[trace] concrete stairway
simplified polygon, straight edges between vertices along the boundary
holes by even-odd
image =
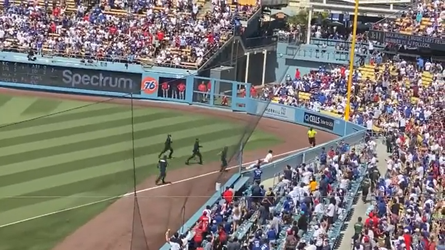
[[[352,238],[354,234],[354,224],[358,221],[358,217],[362,217],[364,221],[366,218],[366,212],[371,203],[364,204],[360,198],[357,203],[357,204],[353,206],[354,210],[350,220],[347,223],[346,229],[342,233],[343,235],[342,240],[338,249],[343,250],[351,249]],[[378,162],[377,166],[381,174],[386,174],[387,168],[385,164],[386,160],[384,160],[388,157],[388,153],[386,153],[386,148],[383,144],[381,139],[376,139],[377,145],[377,156]],[[367,201],[371,200],[371,195],[369,195]]]

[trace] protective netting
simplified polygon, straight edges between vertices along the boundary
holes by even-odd
[[[163,238],[166,230],[171,229],[171,237],[178,231],[178,237],[185,235],[196,226],[192,223],[182,227],[196,211],[202,211],[202,206],[214,195],[218,196],[215,188],[217,183],[224,184],[238,171],[242,160],[242,152],[245,147],[255,147],[248,142],[267,108],[270,103],[270,99],[257,106],[253,115],[241,114],[226,115],[223,110],[220,116],[224,116],[225,124],[231,124],[227,127],[222,126],[217,118],[204,125],[197,115],[189,118],[195,121],[193,126],[203,148],[203,166],[197,165],[198,158],[189,166],[185,166],[183,179],[192,178],[187,173],[187,168],[199,168],[204,176],[195,179],[173,184],[177,187],[169,191],[158,189],[154,192],[143,192],[138,194],[138,198],[144,223],[157,224],[156,228],[145,228],[148,242],[156,241],[155,235]],[[189,139],[182,139],[180,133],[172,132],[174,144],[185,144],[185,150],[191,153],[194,141]],[[224,147],[227,147],[227,171],[219,172],[222,163],[220,154]],[[214,96],[225,94],[221,91],[207,97],[213,96],[216,102],[220,99]],[[214,132],[206,135],[207,126],[213,127]],[[157,249],[160,245],[148,243],[150,248]],[[261,155],[257,155],[258,159],[264,157],[268,152],[264,151]],[[236,101],[231,92],[230,104]],[[190,131],[186,133],[189,136],[194,132]],[[241,94],[245,89],[238,90]],[[187,157],[180,159],[185,162]],[[156,219],[152,217],[156,212]],[[157,211],[163,211],[160,215]],[[219,81],[220,87],[222,81]],[[175,155],[177,151],[175,147]]]
[[[155,108],[142,107],[135,104],[131,96],[122,96],[115,98],[89,97],[87,102],[78,101],[81,97],[56,99],[52,96],[35,98],[6,96],[0,95],[0,105],[14,107],[15,114],[4,113],[0,125],[0,160],[1,164],[0,183],[0,233],[8,239],[3,244],[8,248],[27,249],[29,245],[45,246],[41,249],[67,249],[81,238],[84,246],[106,241],[105,236],[114,234],[115,227],[102,227],[111,221],[119,224],[119,229],[131,232],[126,243],[131,250],[158,249],[164,241],[164,233],[169,227],[174,234],[215,192],[215,183],[224,183],[237,171],[243,150],[269,104],[257,107],[256,115],[239,114],[220,118]],[[158,174],[158,156],[164,145],[168,133],[172,135],[174,152],[173,159],[169,160],[169,171],[183,171],[183,178],[193,177],[188,174],[190,168],[198,168],[206,176],[196,181],[176,182],[174,191],[154,186],[154,176]],[[196,138],[200,140],[203,165],[197,164],[198,159],[192,159],[188,167],[184,163],[190,155]],[[227,160],[228,172],[219,172],[221,164],[221,151],[227,146]],[[85,224],[89,231],[98,231],[89,235],[84,235],[85,230],[75,231]],[[117,217],[103,212],[107,209],[112,210]],[[183,228],[181,234],[190,228]],[[27,241],[17,240],[26,237]]]

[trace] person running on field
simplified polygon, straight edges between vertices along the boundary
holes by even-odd
[[[174,151],[172,147],[172,144],[173,142],[170,134],[168,134],[168,135],[165,142],[164,147],[164,148],[159,155],[158,158],[162,158],[161,157],[165,152],[170,151],[169,153],[169,157],[167,158],[171,159]]]
[[[195,141],[192,153],[192,157],[191,155],[187,160],[185,164],[188,165],[190,160],[195,158],[197,155],[199,159],[199,164],[203,164],[202,161],[202,156],[200,152],[200,148],[203,147],[199,144],[199,140],[198,137]]]
[[[160,159],[158,163],[159,175],[155,182],[156,185],[163,184],[168,184],[172,182],[167,182],[165,181],[166,173],[167,165],[168,167],[167,157],[165,154],[162,159]],[[161,181],[162,181],[162,183],[158,183]]]
[[[228,171],[226,169],[228,165],[227,158],[228,151],[228,147],[226,145],[220,153],[221,157],[221,165],[220,172]]]

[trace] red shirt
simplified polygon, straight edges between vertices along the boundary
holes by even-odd
[[[112,34],[116,34],[117,30],[116,27],[113,26],[109,28],[109,33]]]
[[[250,96],[252,97],[256,97],[256,91],[255,87],[252,86],[250,89]]]
[[[412,240],[410,235],[408,234],[403,234],[406,250],[410,250],[410,248]]]
[[[200,229],[199,227],[195,229],[195,233],[194,238],[193,238],[196,243],[201,243],[203,239],[202,234],[203,233],[202,229]]]
[[[206,85],[203,83],[202,83],[198,86],[198,90],[201,92],[206,92],[207,90]]]
[[[301,74],[299,70],[300,69],[297,69],[295,74],[295,78],[298,79],[300,79]]]
[[[212,34],[209,34],[208,37],[208,42],[209,44],[213,44],[214,42],[214,38]]]
[[[210,80],[207,84],[207,90],[210,91],[211,89],[211,84]]]
[[[206,215],[202,215],[199,220],[200,223],[203,230],[206,231],[209,224],[209,219]]]
[[[55,33],[56,31],[56,27],[55,23],[51,23],[50,27],[51,33]]]
[[[168,82],[163,82],[162,85],[162,89],[166,90],[169,89],[169,85]]]
[[[219,239],[221,242],[226,242],[227,240],[227,235],[224,230],[220,230],[218,231]]]
[[[58,17],[59,16],[61,11],[59,7],[56,7],[53,11],[53,15],[56,17]]]
[[[181,92],[185,91],[185,87],[186,87],[184,83],[180,83],[177,87],[180,92]]]
[[[158,32],[157,35],[159,41],[162,41],[164,38],[164,33],[160,32]]]
[[[233,200],[233,192],[229,189],[225,191],[224,191],[223,195],[222,195],[224,199],[225,199],[227,203],[231,203]]]

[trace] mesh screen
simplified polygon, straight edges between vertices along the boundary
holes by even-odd
[[[186,132],[173,138],[175,144],[178,149],[173,168],[183,169],[199,167],[205,172],[217,172],[195,182],[175,183],[180,187],[171,192],[162,192],[155,187],[153,191],[140,193],[140,183],[156,173],[158,155],[164,144],[166,134],[174,134],[172,121],[176,120],[176,115],[157,109],[138,107],[128,95],[117,98],[98,98],[95,103],[64,99],[16,97],[21,101],[10,105],[21,109],[23,119],[13,122],[0,124],[0,160],[2,167],[0,178],[0,199],[3,204],[0,208],[0,233],[10,240],[5,241],[6,248],[27,249],[29,245],[42,245],[41,239],[53,235],[44,248],[67,249],[67,244],[77,244],[68,237],[62,242],[56,238],[62,235],[76,235],[75,230],[88,222],[87,226],[106,224],[111,221],[118,222],[122,229],[131,232],[125,246],[132,250],[156,249],[164,242],[164,233],[169,227],[174,234],[215,192],[215,184],[226,182],[238,169],[243,147],[247,143],[268,105],[263,105],[257,109],[256,115],[243,115],[226,122],[234,124],[214,132],[202,135],[198,133],[214,125],[218,120],[205,121],[202,117],[192,115],[183,121]],[[203,157],[204,164],[200,166],[191,160],[192,166],[182,164],[189,157],[195,137],[199,138],[204,149]],[[100,229],[96,235],[82,235],[82,244],[94,245],[101,233],[105,235],[115,230],[111,227]],[[218,172],[221,166],[220,153],[226,145],[228,150],[227,157],[228,172]],[[107,217],[100,215],[103,211],[119,205],[119,217]],[[14,98],[0,96],[0,103],[15,102]],[[12,240],[18,236],[28,241]],[[179,233],[187,233],[185,228]],[[90,231],[98,231],[96,227]]]

